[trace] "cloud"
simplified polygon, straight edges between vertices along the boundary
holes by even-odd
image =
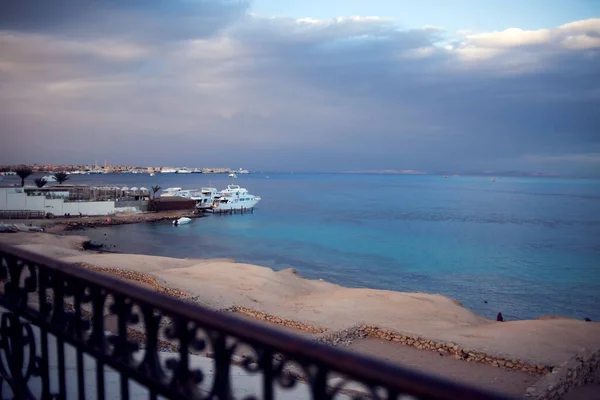
[[[600,19],[590,19],[566,24],[552,29],[524,30],[517,28],[510,28],[503,31],[482,33],[466,33],[453,50],[466,60],[473,60],[490,59],[503,55],[507,57],[513,57],[516,50],[521,57],[527,53],[541,61],[561,51],[568,50],[589,50],[596,51],[600,50]]]
[[[248,4],[243,1],[227,0],[155,0],[151,1],[139,0],[112,0],[94,1],[64,0],[20,0],[0,2],[0,26],[4,30],[73,36],[87,39],[99,36],[112,37],[124,37],[147,41],[155,41],[176,40],[213,34],[245,13]]]
[[[243,13],[246,4],[209,2],[155,2],[142,8],[137,1],[94,3],[93,8],[62,0],[53,4],[72,5],[68,12],[52,14],[42,2],[23,2],[33,9],[1,7],[0,28],[0,120],[6,141],[0,152],[1,159],[13,162],[37,161],[42,162],[83,161],[95,158],[144,164],[236,164],[258,169],[333,170],[413,169],[424,170],[559,168],[548,155],[600,153],[598,105],[600,101],[600,50],[595,43],[599,36],[600,20],[585,20],[537,31],[515,29],[486,33],[458,32],[456,36],[438,27],[404,30],[391,19],[376,17],[343,17],[323,20],[307,18],[267,18]],[[571,173],[590,173],[594,164],[573,156],[558,166]],[[37,19],[38,12],[47,12],[52,18]],[[79,30],[87,21],[90,29]]]
[[[600,153],[582,153],[578,154],[569,154],[547,155],[538,155],[524,156],[527,160],[533,163],[543,164],[552,163],[579,163],[600,164]]]

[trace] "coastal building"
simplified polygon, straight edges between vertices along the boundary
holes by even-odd
[[[139,188],[126,189],[114,187],[93,187],[86,185],[67,185],[63,184],[40,188],[29,186],[23,187],[12,185],[0,186],[0,216],[3,211],[10,212],[20,211],[25,212],[40,212],[44,215],[50,214],[61,216],[66,214],[91,216],[106,215],[112,215],[118,212],[144,211],[147,207],[149,194],[146,188]]]

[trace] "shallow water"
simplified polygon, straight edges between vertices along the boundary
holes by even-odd
[[[169,223],[129,225],[89,230],[84,233],[97,242],[116,244],[116,251],[178,257],[230,257],[240,261],[282,269],[292,266],[304,277],[320,278],[347,286],[441,293],[459,300],[468,308],[492,318],[500,311],[509,319],[533,318],[545,314],[558,314],[600,321],[600,181],[539,178],[497,178],[493,184],[489,177],[458,177],[330,174],[242,174],[235,182],[264,198],[254,214],[218,216],[213,215],[176,228]],[[221,189],[232,180],[223,175],[127,175],[73,176],[73,183],[106,183],[131,186],[151,186],[195,188],[210,185]]]

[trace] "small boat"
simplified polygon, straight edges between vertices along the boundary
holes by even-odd
[[[228,175],[230,178],[235,178],[233,179],[237,178],[237,175],[235,173],[231,173]]]
[[[55,177],[56,176],[50,175],[42,177],[43,180],[48,183],[49,182],[55,182],[57,181]]]
[[[173,221],[173,225],[177,226],[179,225],[188,224],[191,222],[191,218],[186,217],[182,217]]]
[[[150,173],[150,177],[152,177],[156,175],[154,174],[156,173],[152,172]]]

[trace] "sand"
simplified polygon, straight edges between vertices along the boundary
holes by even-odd
[[[84,263],[100,267],[119,268],[145,273],[157,277],[170,287],[190,292],[195,295],[200,303],[219,309],[235,306],[247,307],[284,318],[288,318],[333,332],[361,323],[419,336],[440,342],[454,342],[464,347],[494,355],[557,367],[580,350],[600,348],[600,323],[561,318],[500,322],[492,321],[461,306],[458,302],[443,295],[420,293],[406,293],[369,289],[353,289],[322,281],[303,279],[292,270],[274,271],[268,268],[226,260],[179,259],[140,255],[84,252],[80,250],[84,236],[58,236],[45,233],[16,233],[12,234],[0,234],[0,241],[12,245],[69,262]],[[521,382],[513,388],[520,392],[529,382],[522,373],[504,371],[500,377],[489,375],[481,369],[478,376],[469,371],[461,373],[466,377],[473,376],[475,380],[493,382],[497,378],[497,386],[501,387],[503,382]],[[439,357],[435,352],[425,352],[389,343],[405,356],[406,351],[428,353],[427,357]],[[364,344],[354,344],[361,351],[379,352]],[[432,361],[425,357],[419,367],[426,370]],[[466,365],[466,363],[448,358],[445,362]],[[481,368],[492,368],[496,371],[504,370],[479,364]],[[504,388],[508,390],[513,386],[506,384]],[[390,357],[401,357],[391,352]]]
[[[498,392],[508,395],[519,396],[525,393],[528,387],[535,383],[540,378],[523,372],[509,371],[489,365],[462,362],[447,356],[440,356],[437,352],[423,351],[407,346],[399,346],[387,341],[383,341],[375,339],[360,339],[352,343],[349,348],[354,351],[376,357],[388,361],[400,364],[408,368],[416,369],[431,375],[440,377]]]

